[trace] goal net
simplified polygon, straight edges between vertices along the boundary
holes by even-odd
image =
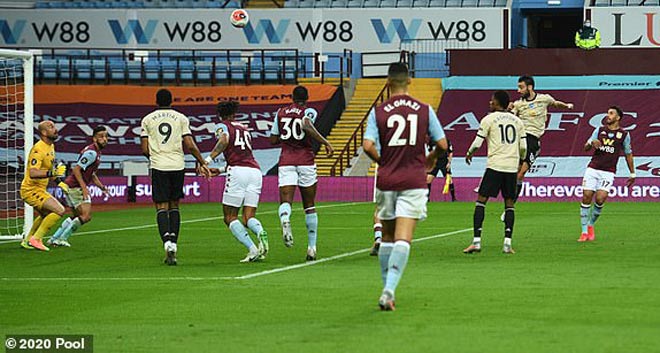
[[[33,210],[20,199],[20,187],[25,171],[25,162],[33,143],[33,55],[28,52],[0,49],[0,195],[0,240],[19,239],[28,232],[32,224]]]

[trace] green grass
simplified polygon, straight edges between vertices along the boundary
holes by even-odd
[[[74,247],[43,253],[20,250],[17,243],[0,245],[0,337],[5,334],[94,334],[95,352],[579,352],[660,352],[657,330],[660,325],[660,254],[657,226],[660,203],[608,203],[597,225],[597,241],[589,244],[579,244],[579,204],[519,203],[513,245],[518,253],[510,257],[501,253],[502,225],[499,221],[502,203],[488,204],[481,254],[465,255],[460,250],[471,242],[471,231],[413,244],[410,261],[397,292],[397,312],[380,312],[376,306],[381,287],[378,260],[363,253],[315,265],[248,279],[224,279],[297,264],[304,261],[306,241],[302,211],[296,209],[292,219],[296,245],[290,250],[281,243],[275,204],[262,204],[259,217],[271,235],[271,254],[263,263],[239,264],[246,251],[230,234],[219,218],[196,222],[189,221],[221,215],[217,204],[182,205],[183,224],[179,248],[179,267],[162,265],[163,251],[154,227],[89,234],[83,232],[154,224],[156,219],[152,208],[96,213],[92,222],[71,239]],[[323,258],[370,247],[372,204],[324,204],[319,210],[319,258]],[[416,239],[471,227],[473,203],[430,203],[428,220],[419,224]],[[18,280],[22,278],[54,278],[50,280]]]

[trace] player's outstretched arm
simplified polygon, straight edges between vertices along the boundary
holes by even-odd
[[[303,122],[303,130],[308,134],[315,140],[321,144],[325,146],[327,155],[330,156],[335,152],[331,144],[318,132],[310,119],[304,117]]]
[[[210,174],[206,160],[202,156],[196,144],[191,135],[185,135],[183,138],[183,143],[186,148],[195,158],[199,162],[201,174],[207,178]]]
[[[205,160],[208,164],[223,152],[226,148],[228,144],[228,138],[227,134],[223,133],[217,142],[213,149],[209,155]]]
[[[572,103],[567,103],[560,101],[553,101],[555,102],[551,105],[554,107],[559,108],[572,110],[574,108],[574,104]]]

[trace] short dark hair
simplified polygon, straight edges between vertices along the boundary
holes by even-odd
[[[308,90],[303,86],[296,86],[293,91],[292,96],[293,94],[293,101],[296,102],[306,102],[309,98],[308,94]]]
[[[229,117],[234,115],[238,109],[239,105],[239,101],[235,101],[231,100],[233,101],[225,101],[218,103],[217,108],[217,114],[222,118]]]
[[[527,85],[530,86],[534,86],[535,88],[535,82],[533,77],[531,76],[523,75],[518,78],[518,83],[523,82]]]
[[[98,134],[96,133],[107,131],[106,127],[103,125],[97,125],[93,130],[93,135],[91,136],[95,136]]]
[[[407,77],[409,74],[408,67],[405,63],[401,62],[394,62],[389,65],[388,70],[388,77],[393,78],[395,78],[399,76],[404,75]]]
[[[613,105],[609,107],[608,110],[611,109],[615,110],[616,111],[618,116],[622,118],[623,116],[623,112],[621,108],[615,105]]]
[[[493,92],[493,98],[497,103],[500,107],[505,109],[508,107],[510,100],[509,94],[506,91],[500,90]]]
[[[157,92],[156,97],[156,102],[159,107],[168,107],[171,105],[172,101],[172,95],[170,91],[166,89],[161,89]]]

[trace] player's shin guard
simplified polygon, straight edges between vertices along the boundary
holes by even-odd
[[[516,194],[514,198],[514,202],[517,202],[519,196],[522,190],[523,181],[518,180],[517,183]]]
[[[318,216],[316,212],[314,206],[309,208],[305,209],[305,220],[308,233],[308,248],[316,249],[317,236],[318,222]]]
[[[382,224],[380,223],[375,223],[373,227],[374,231],[374,241],[379,242],[381,241],[382,237]]]
[[[169,229],[169,222],[168,211],[164,209],[159,209],[157,212],[157,223],[160,236],[163,243],[164,243],[169,240],[167,236]]]
[[[604,206],[604,204],[602,204],[594,203],[594,205],[590,219],[588,225],[589,225],[593,226],[599,217],[602,211],[602,209]]]
[[[431,194],[432,183],[427,183],[428,192],[427,195],[427,202],[430,202],[430,198]]]
[[[49,231],[59,220],[61,216],[55,213],[51,213],[44,217],[39,227],[34,234],[34,238],[38,239],[42,239]]]
[[[245,246],[248,250],[252,252],[257,252],[256,247],[249,235],[247,230],[242,223],[238,220],[234,220],[228,226],[231,232],[238,241]]]
[[[591,205],[580,204],[580,217],[582,230],[582,234],[586,234],[590,219],[591,219],[590,213]]]
[[[64,231],[69,225],[72,221],[72,218],[68,217],[61,223],[61,224],[59,228],[56,231],[51,237],[50,241],[54,241],[60,238],[64,232]]]
[[[408,261],[410,249],[410,243],[400,240],[394,243],[388,265],[388,270],[386,282],[384,289],[394,294],[397,287]]]
[[[456,201],[455,191],[455,187],[453,181],[449,184],[449,190],[451,195],[452,201]]]
[[[278,213],[280,218],[281,223],[290,222],[290,216],[292,211],[291,206],[290,204],[285,202],[286,203],[282,203],[279,207]]]
[[[385,286],[387,281],[388,268],[389,264],[389,260],[393,249],[394,243],[388,242],[383,242],[380,246],[378,253],[379,260],[381,271],[381,275],[383,283],[383,286]]]
[[[180,213],[178,208],[168,209],[169,226],[168,231],[170,234],[170,240],[175,243],[177,243],[179,234],[180,226]]]
[[[514,208],[506,208],[505,211],[504,223],[505,225],[505,232],[504,230],[505,238],[511,239],[512,237],[513,230],[515,218],[515,213]]]
[[[253,217],[247,220],[247,226],[255,235],[259,236],[264,230],[263,226],[259,220]]]
[[[483,222],[485,217],[485,204],[480,202],[476,202],[475,207],[473,218],[473,231],[474,235],[473,244],[480,243]]]
[[[75,217],[68,225],[63,231],[61,238],[62,240],[67,241],[72,234],[82,225],[82,223],[79,217]]]

